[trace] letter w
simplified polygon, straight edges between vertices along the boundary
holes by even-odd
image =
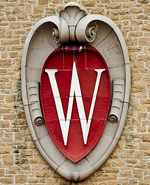
[[[52,89],[53,94],[57,112],[59,120],[64,143],[64,145],[67,145],[68,134],[69,130],[70,123],[72,111],[74,97],[74,95],[76,99],[78,112],[80,120],[83,137],[84,144],[86,145],[87,143],[88,136],[92,118],[93,113],[96,99],[97,94],[100,80],[102,72],[106,70],[104,69],[98,69],[94,70],[97,72],[97,77],[94,90],[92,101],[89,114],[88,120],[86,120],[86,116],[84,108],[83,102],[80,85],[78,76],[75,61],[73,64],[72,76],[70,93],[69,98],[69,100],[67,114],[66,120],[65,118],[61,100],[60,95],[55,77],[55,73],[57,72],[57,69],[45,69],[45,72],[48,74],[50,82]]]

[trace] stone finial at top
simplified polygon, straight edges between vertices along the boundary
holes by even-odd
[[[70,25],[76,25],[80,19],[86,15],[87,13],[85,9],[81,8],[80,7],[77,3],[71,2],[73,3],[68,3],[65,7],[64,9],[59,12],[59,15],[65,19],[69,26]]]
[[[79,4],[78,4],[74,2],[70,2],[72,3],[68,3],[59,13],[60,19],[60,28],[54,28],[53,31],[53,37],[55,41],[55,42],[59,43],[68,42],[82,42],[78,38],[82,37],[80,35],[80,31],[77,30],[78,22],[79,24],[80,20],[84,18],[87,14],[86,10],[80,7]],[[86,41],[84,38],[84,42],[92,42],[95,38],[97,29],[93,23],[92,25],[86,22],[85,25],[87,25],[86,28],[81,28],[81,25],[79,29],[83,31],[86,38]],[[82,38],[81,40],[83,40]]]
[[[76,3],[75,3],[71,2],[73,3],[68,3],[65,7],[64,9],[59,12],[59,15],[64,18],[68,25],[70,38],[70,41],[76,41],[76,37],[75,32],[76,26],[80,19],[86,15],[87,14],[85,10],[80,8],[80,6]]]

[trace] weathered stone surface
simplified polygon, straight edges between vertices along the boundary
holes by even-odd
[[[13,177],[4,177],[6,178],[1,178],[0,180],[1,184],[13,184],[14,182],[14,181]]]
[[[14,161],[14,156],[12,155],[3,155],[3,159],[4,165],[8,166],[9,164],[9,166],[12,165],[13,165]]]
[[[15,183],[18,184],[23,184],[27,182],[27,175],[16,175],[15,178]]]
[[[39,4],[41,5],[46,4],[48,4],[48,0],[39,0]]]
[[[88,7],[94,7],[96,4],[96,2],[92,0],[87,1],[83,0],[82,3],[83,6]]]
[[[0,146],[0,154],[10,154],[11,150],[11,148],[7,146]]]

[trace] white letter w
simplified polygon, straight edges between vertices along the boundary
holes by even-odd
[[[50,82],[52,89],[53,94],[57,112],[59,120],[64,143],[64,145],[67,145],[68,134],[69,130],[70,123],[72,111],[74,96],[75,96],[77,104],[77,107],[81,125],[84,143],[86,146],[87,142],[88,136],[92,118],[93,113],[96,99],[97,94],[100,80],[102,72],[106,70],[104,69],[98,69],[94,70],[97,72],[97,77],[94,90],[93,96],[90,109],[88,120],[86,120],[86,116],[84,108],[83,102],[80,85],[78,76],[75,61],[73,64],[72,76],[70,93],[69,98],[69,100],[67,114],[66,120],[65,118],[61,100],[60,95],[55,77],[55,73],[57,72],[57,69],[45,69],[45,72],[48,74]]]

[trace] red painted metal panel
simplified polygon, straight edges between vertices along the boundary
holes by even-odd
[[[70,160],[75,163],[79,161],[87,155],[95,146],[99,140],[103,132],[107,118],[108,113],[110,104],[111,88],[111,84],[108,67],[105,61],[99,52],[94,48],[90,46],[82,47],[67,46],[65,47],[61,47],[55,50],[47,59],[44,65],[41,76],[41,80],[40,91],[42,107],[44,117],[47,128],[52,139],[55,144],[62,153]],[[58,118],[56,107],[48,75],[45,71],[45,69],[57,69],[58,71],[56,74],[56,79],[63,107],[64,114],[66,118],[67,113],[70,88],[72,73],[72,69],[74,60],[75,61],[79,78],[80,85],[86,116],[87,120],[91,105],[97,74],[94,70],[97,69],[107,69],[102,74],[99,86],[95,105],[90,129],[87,142],[84,146],[82,131],[75,98],[74,99],[71,119],[68,137],[68,141],[66,146],[64,146],[63,139]]]

